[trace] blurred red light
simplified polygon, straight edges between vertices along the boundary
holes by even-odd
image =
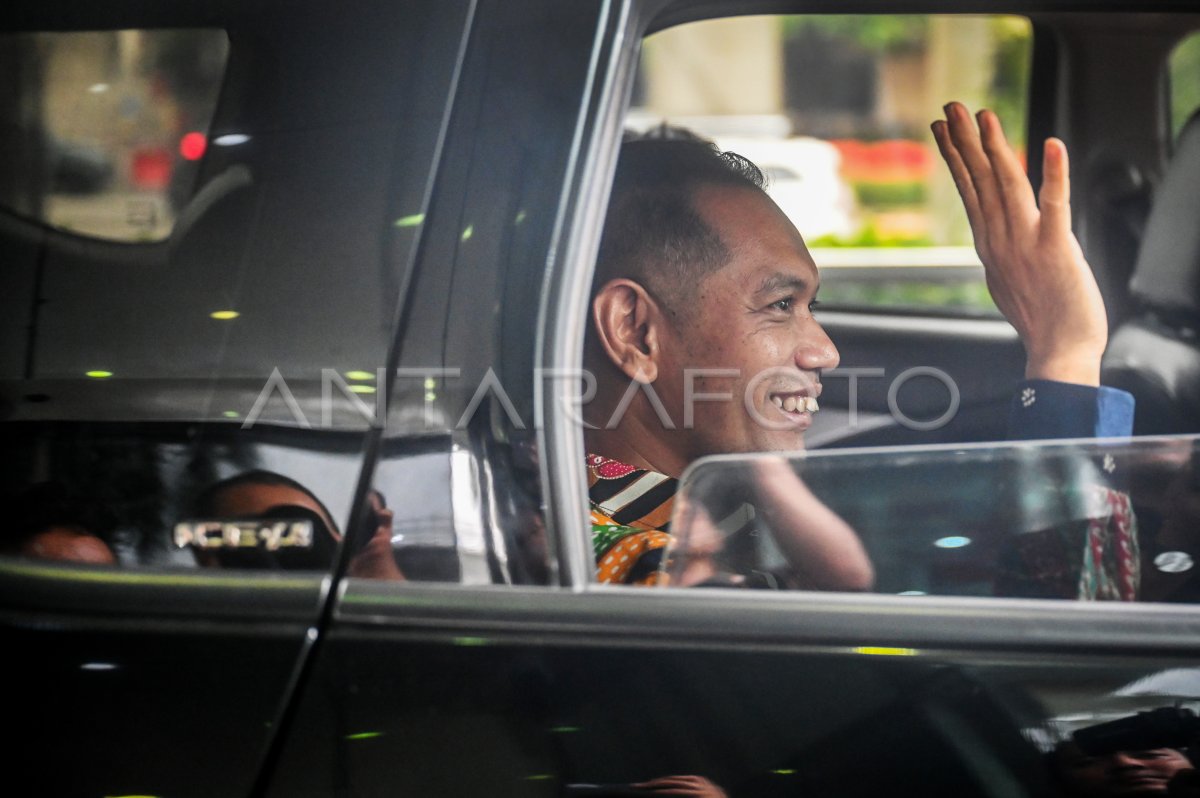
[[[131,166],[131,175],[133,184],[141,189],[152,190],[163,190],[169,185],[172,169],[172,158],[169,149],[161,147],[148,147],[135,150],[132,155]]]
[[[203,155],[205,151],[207,143],[204,134],[197,132],[189,132],[183,136],[180,142],[179,150],[182,157],[188,160],[199,160]]]

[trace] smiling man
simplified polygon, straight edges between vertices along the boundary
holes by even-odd
[[[610,277],[594,299],[596,342],[613,364],[621,364],[621,376],[653,386],[677,429],[670,430],[658,413],[645,420],[638,405],[630,406],[630,425],[648,424],[631,453],[627,427],[597,431],[597,445],[619,457],[639,458],[668,474],[679,474],[692,459],[711,453],[788,450],[800,447],[820,392],[819,372],[838,366],[838,351],[811,313],[819,285],[818,271],[794,225],[755,183],[698,184],[659,196],[634,197],[616,213],[626,215],[660,213],[675,214],[683,224],[703,225],[711,239],[700,254],[685,249],[633,252],[620,258],[601,256],[602,269],[619,273],[623,264],[638,264],[645,273]],[[653,159],[668,169],[713,157],[704,145],[660,140],[627,145],[628,160]],[[742,170],[753,166],[727,153],[720,163]],[[642,201],[668,205],[653,209],[639,207]]]
[[[594,284],[584,363],[597,380],[596,399],[587,407],[587,444],[594,547],[601,582],[652,584],[662,581],[661,559],[673,546],[668,529],[678,477],[692,460],[710,454],[797,450],[819,404],[821,372],[838,366],[838,351],[813,314],[821,276],[798,231],[764,191],[761,172],[745,159],[687,136],[633,140],[624,145],[609,207]],[[1037,202],[1016,156],[1005,141],[995,114],[982,111],[977,120],[955,102],[932,129],[964,202],[993,299],[1021,336],[1029,360],[1011,424],[1015,438],[1128,435],[1132,418],[1132,397],[1099,386],[1099,363],[1108,337],[1105,311],[1092,274],[1071,231],[1066,151],[1059,140],[1046,142],[1043,186]],[[777,541],[792,570],[810,575],[793,585],[831,589],[869,588],[872,572],[858,539],[791,476],[759,474],[759,510],[773,517]],[[739,518],[703,519],[727,535]]]

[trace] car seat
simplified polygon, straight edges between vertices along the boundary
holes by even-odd
[[[1200,111],[1190,118],[1179,137],[1177,148],[1155,197],[1129,286],[1135,312],[1113,332],[1103,363],[1102,379],[1105,384],[1132,392],[1137,402],[1134,432],[1138,435],[1200,433],[1200,342],[1196,336],[1200,325],[1200,189]]]

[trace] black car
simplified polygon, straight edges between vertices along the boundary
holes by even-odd
[[[62,796],[413,795],[623,795],[680,789],[706,795],[1045,796],[1071,789],[1053,755],[1074,730],[1119,720],[1117,748],[1186,748],[1200,697],[1200,612],[1192,608],[1198,376],[1200,122],[1184,123],[1200,102],[1200,14],[1191,2],[1117,0],[998,2],[555,0],[357,0],[342,4],[264,0],[45,0],[0,14],[0,258],[0,411],[9,524],[0,545],[0,614],[14,742],[6,747],[9,790]],[[819,319],[842,350],[842,380],[830,374],[808,453],[790,462],[860,529],[880,575],[874,593],[622,587],[597,584],[587,524],[583,438],[574,415],[594,260],[622,134],[650,114],[716,138],[774,135],[804,155],[789,183],[841,175],[828,191],[859,231],[817,230],[809,237],[829,291]],[[1076,231],[1097,276],[1113,327],[1105,380],[1137,395],[1137,440],[997,445],[1023,364],[1020,340],[989,303],[963,230],[913,214],[953,206],[912,125],[947,99],[997,100],[1032,153],[1051,134],[1071,149]],[[1142,603],[1072,601],[1004,587],[1014,539],[1062,519],[995,509],[1028,499],[1061,508],[1080,479],[1117,480],[1139,520]],[[61,189],[54,139],[100,152],[114,174],[88,194]],[[734,457],[696,464],[685,487],[700,502],[735,485],[756,458]],[[734,17],[733,28],[670,41],[675,26]],[[231,504],[213,485],[262,486],[258,503]],[[771,80],[729,64],[767,64]]]

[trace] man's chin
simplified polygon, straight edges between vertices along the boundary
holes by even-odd
[[[800,431],[789,431],[770,435],[767,439],[760,441],[755,451],[761,452],[782,453],[801,451],[806,449],[804,433]]]

